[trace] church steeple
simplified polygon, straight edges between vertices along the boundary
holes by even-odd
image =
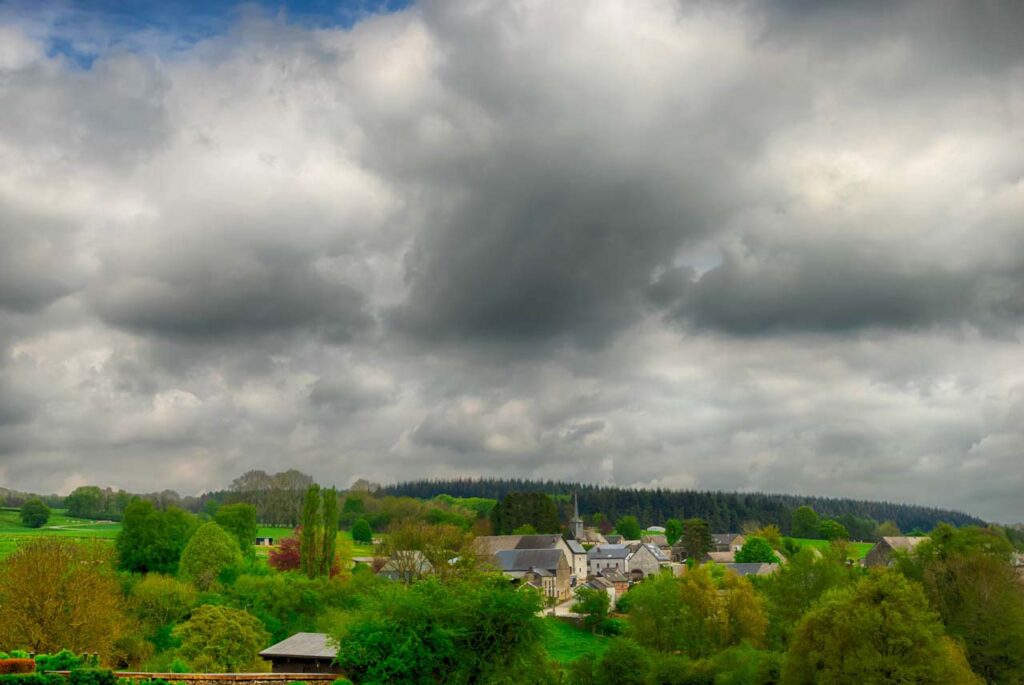
[[[574,492],[574,515],[570,523],[572,531],[573,538],[579,540],[583,539],[585,535],[583,522],[579,514],[578,499],[578,494]]]

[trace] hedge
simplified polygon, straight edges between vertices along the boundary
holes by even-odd
[[[8,674],[0,675],[0,685],[65,685],[65,678],[59,675],[51,674],[30,673],[28,674]]]
[[[9,658],[0,660],[0,674],[22,674],[31,673],[36,670],[36,665],[34,660],[30,658]]]
[[[107,669],[87,668],[78,668],[70,671],[68,679],[68,685],[117,685],[117,679],[113,672]]]

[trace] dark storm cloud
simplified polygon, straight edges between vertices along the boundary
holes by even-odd
[[[180,271],[149,276],[140,274],[116,280],[102,287],[96,295],[96,310],[103,319],[115,326],[172,337],[198,340],[228,336],[255,335],[302,329],[322,334],[329,340],[346,341],[372,324],[362,293],[343,283],[333,283],[317,274],[309,264],[269,255],[220,253],[198,258]]]
[[[1024,282],[1019,271],[984,275],[969,270],[957,271],[938,265],[903,259],[889,250],[869,249],[854,243],[824,245],[792,244],[766,244],[755,239],[746,241],[741,248],[725,252],[722,263],[696,278],[691,271],[678,269],[662,274],[650,288],[654,301],[669,307],[670,316],[691,326],[716,330],[736,335],[754,335],[790,332],[842,332],[870,327],[912,329],[969,324],[996,335],[1012,333],[1024,314]]]

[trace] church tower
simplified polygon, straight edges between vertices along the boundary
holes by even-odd
[[[570,522],[571,529],[573,538],[576,540],[582,540],[585,536],[583,521],[580,516],[578,505],[578,494],[574,493],[574,515]]]

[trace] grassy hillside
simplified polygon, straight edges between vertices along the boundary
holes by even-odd
[[[585,654],[602,655],[607,647],[609,638],[599,635],[595,635],[587,631],[573,626],[561,620],[547,617],[544,621],[548,628],[549,634],[546,644],[547,651],[553,660],[563,664],[571,662]]]
[[[854,560],[862,560],[874,545],[874,543],[866,542],[851,542],[849,557]],[[820,549],[824,549],[828,547],[830,542],[826,540],[795,538],[790,538],[803,547],[812,547]]]
[[[55,536],[82,539],[114,540],[121,527],[117,522],[99,522],[68,517],[63,510],[54,510],[47,525],[37,529],[27,528],[21,524],[18,509],[0,509],[0,558],[5,557],[24,542],[40,536]]]

